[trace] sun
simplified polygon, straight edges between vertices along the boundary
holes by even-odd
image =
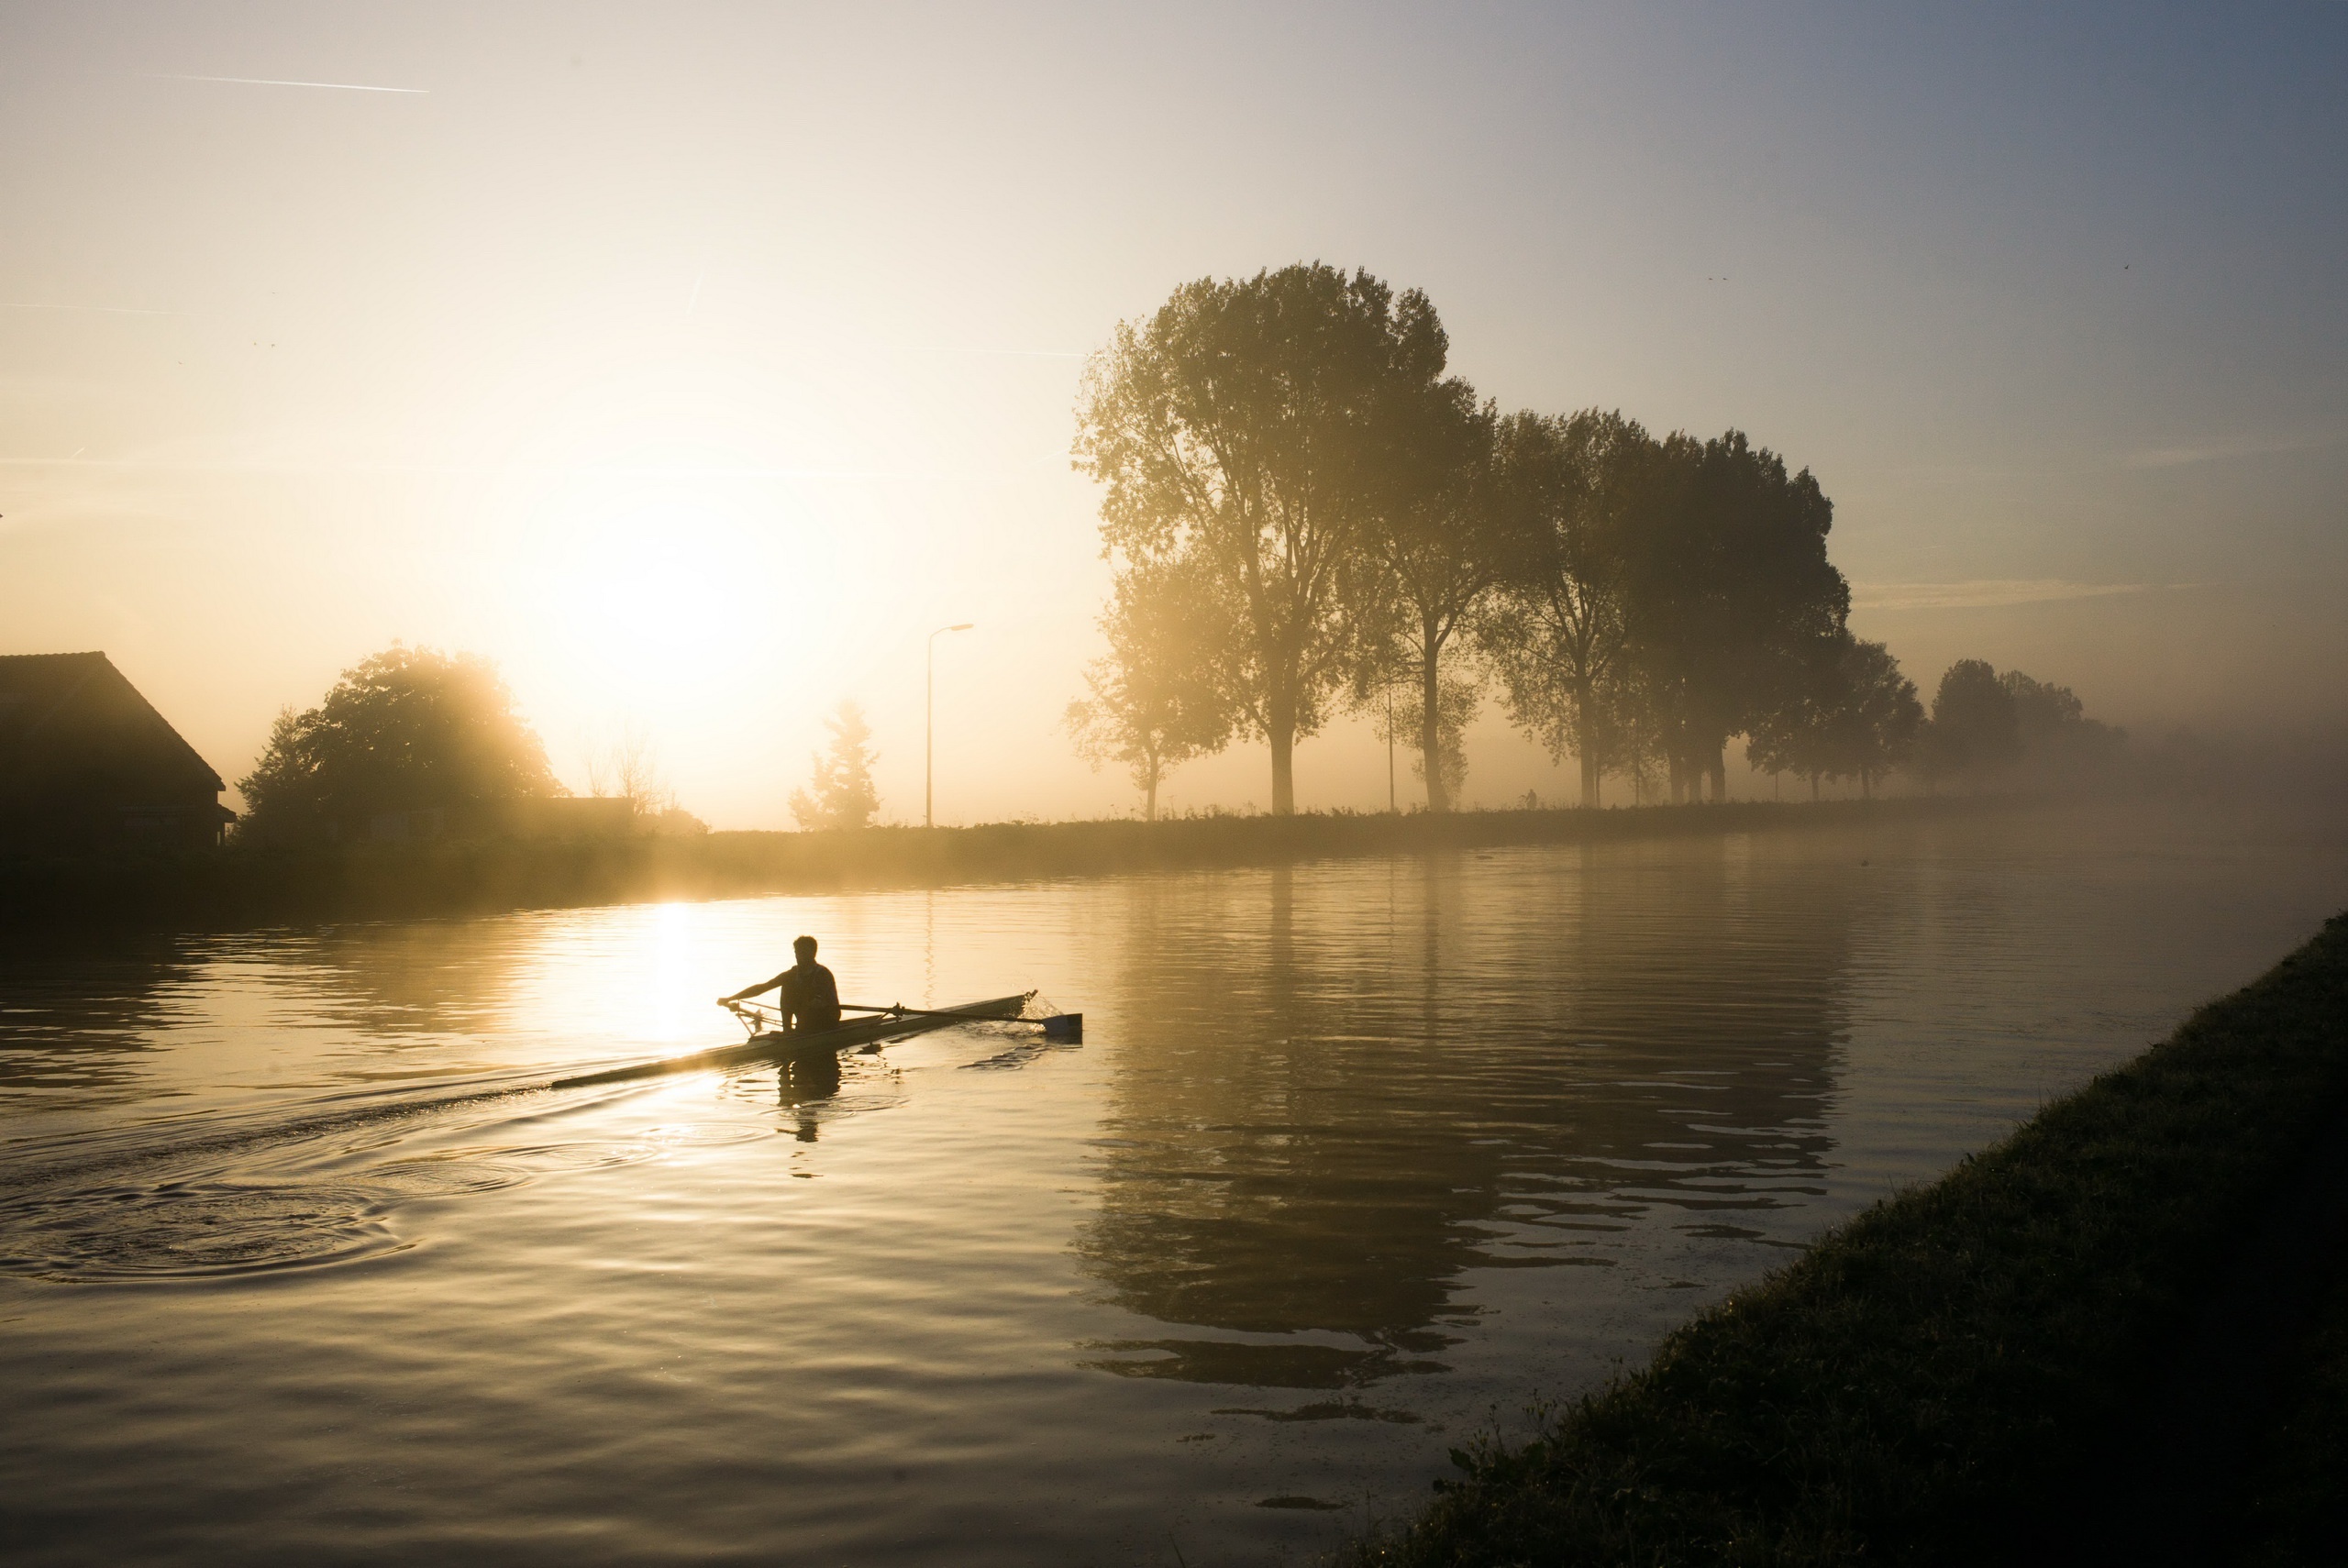
[[[482,392],[469,419],[486,474],[472,523],[486,601],[476,607],[516,679],[574,723],[649,723],[745,694],[803,650],[823,647],[835,630],[825,599],[791,590],[821,575],[828,554],[825,536],[792,475],[833,437],[821,414],[802,407],[792,388],[726,367],[645,355],[555,367]]]
[[[778,496],[735,479],[670,464],[575,475],[512,540],[501,577],[513,596],[507,609],[534,662],[559,667],[573,709],[643,718],[701,703],[712,692],[744,690],[803,648],[821,646],[832,631],[826,601],[791,589],[812,579],[822,548],[819,532]]]

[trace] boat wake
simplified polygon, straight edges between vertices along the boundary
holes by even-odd
[[[355,1262],[404,1250],[414,1243],[388,1222],[404,1204],[485,1193],[551,1176],[650,1160],[681,1147],[772,1136],[775,1129],[727,1122],[656,1126],[623,1139],[530,1136],[534,1123],[568,1108],[475,1092],[391,1106],[284,1115],[271,1124],[263,1112],[248,1113],[231,1126],[127,1129],[104,1137],[104,1148],[81,1160],[8,1161],[0,1170],[0,1275],[66,1282],[199,1279]],[[448,1111],[497,1099],[518,1100],[504,1115],[451,1126]],[[425,1137],[462,1138],[459,1146],[418,1148]]]
[[[0,1154],[0,1275],[64,1282],[188,1280],[348,1264],[399,1252],[414,1244],[388,1221],[403,1205],[491,1192],[548,1176],[649,1160],[687,1146],[777,1136],[779,1127],[736,1120],[651,1126],[620,1138],[573,1135],[577,1121],[641,1090],[631,1086],[556,1094],[537,1073],[342,1093],[241,1110],[160,1119],[128,1127],[17,1143]]]
[[[1022,1067],[1042,1056],[1076,1049],[1081,1044],[1080,1036],[1073,1039],[1047,1032],[1041,1035],[994,1025],[980,1024],[972,1027],[1000,1036],[1008,1035],[1014,1043],[991,1056],[960,1065],[964,1070],[1009,1070]],[[1061,1015],[1060,1010],[1038,993],[1030,992],[1015,1023],[1036,1024]]]
[[[1042,1056],[1078,1049],[1077,1044],[1027,1037],[991,1056],[960,1065],[962,1070],[1002,1070],[1018,1068]]]
[[[349,1264],[414,1246],[389,1220],[404,1205],[490,1192],[553,1175],[648,1160],[691,1144],[792,1135],[806,1142],[825,1121],[899,1103],[895,1075],[877,1061],[848,1055],[825,1081],[810,1088],[792,1067],[755,1062],[725,1069],[718,1099],[737,1110],[764,1101],[790,1113],[788,1124],[743,1119],[648,1127],[621,1138],[577,1134],[604,1109],[652,1092],[641,1077],[559,1088],[564,1073],[545,1068],[342,1091],[269,1105],[160,1118],[117,1128],[16,1141],[0,1151],[0,1275],[59,1281],[185,1280]],[[1012,1069],[1060,1046],[1023,1034],[1005,1050],[966,1067]],[[609,1072],[609,1062],[578,1064],[571,1075]]]

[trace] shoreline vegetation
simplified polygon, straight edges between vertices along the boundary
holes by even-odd
[[[1755,770],[1810,784],[1849,780],[1869,800],[1901,768],[1936,790],[2114,786],[2129,769],[2125,734],[2092,719],[2069,689],[1972,657],[1950,665],[1927,708],[1888,646],[1855,636],[1848,581],[1828,557],[1834,506],[1816,475],[1732,427],[1714,436],[1652,432],[1617,409],[1508,413],[1447,368],[1450,340],[1428,295],[1318,261],[1188,282],[1088,358],[1079,389],[1071,465],[1099,485],[1100,543],[1114,583],[1098,624],[1105,647],[1060,719],[1080,757],[1124,768],[1151,823],[1169,771],[1247,738],[1266,745],[1271,815],[1295,815],[1295,750],[1345,713],[1407,753],[1429,814],[1449,812],[1467,784],[1466,734],[1489,698],[1559,767],[1573,757],[1581,808],[1599,809],[1609,778],[1641,801],[1727,804],[1730,744],[1741,735]],[[316,707],[282,710],[240,790],[248,810],[236,835],[284,845],[375,836],[378,820],[422,812],[470,816],[567,793],[507,683],[486,657],[395,643],[346,668]],[[872,724],[854,700],[825,718],[830,739],[788,805],[803,829],[867,828],[879,811]],[[612,752],[589,761],[589,790],[691,817],[660,776],[648,731],[632,723]],[[50,764],[42,792],[53,801],[86,792],[87,768]],[[926,670],[939,636],[975,629],[966,621],[928,631]]]
[[[1981,796],[1877,800],[1359,814],[1344,812],[987,824],[931,829],[891,826],[814,833],[725,832],[686,836],[294,845],[238,844],[183,854],[0,860],[0,926],[105,925],[226,930],[316,921],[472,915],[526,909],[1064,878],[1134,872],[1264,866],[1331,858],[1838,826],[1995,809],[2009,802]]]
[[[2280,1327],[2305,1348],[2273,1366],[2276,1325],[2231,1321],[2226,1301],[2289,1294],[2284,1281],[2240,1277],[2259,1265],[2243,1238],[2340,1163],[2348,1098],[2348,913],[2247,988],[2200,1009],[2166,1041],[2065,1098],[1936,1183],[1887,1198],[1667,1339],[1650,1364],[1546,1418],[1535,1441],[1453,1454],[1461,1473],[1415,1522],[1346,1549],[1346,1568],[1531,1563],[1670,1565],[2289,1561],[2288,1545],[2342,1522],[2336,1474],[2315,1478],[2310,1465],[2348,1446],[2348,1296]],[[2237,1392],[2232,1420],[2215,1419],[2193,1391],[2217,1377]],[[2296,1455],[2236,1478],[2214,1457],[2243,1450]],[[2296,1250],[2336,1242],[2320,1225]]]

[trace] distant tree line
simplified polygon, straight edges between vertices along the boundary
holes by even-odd
[[[2125,732],[2085,716],[2083,702],[2069,689],[2039,681],[2017,669],[1999,675],[1987,660],[1963,659],[1953,664],[1941,679],[1929,722],[1921,728],[1915,761],[1928,786],[1995,784],[2020,778],[2037,782],[2091,781],[2109,775],[2122,756]]]
[[[264,836],[294,839],[363,823],[375,814],[422,809],[477,806],[567,793],[551,773],[542,743],[516,710],[513,695],[493,666],[483,658],[396,644],[347,669],[316,708],[281,711],[255,770],[238,783],[249,811],[242,831]]]
[[[248,810],[238,832],[244,839],[285,842],[367,834],[379,819],[420,812],[441,813],[442,830],[460,836],[511,831],[518,821],[506,807],[565,798],[570,793],[552,774],[543,744],[521,713],[497,667],[483,657],[395,644],[345,670],[316,707],[282,710],[253,772],[238,782]],[[633,832],[692,835],[708,831],[661,782],[649,740],[632,725],[606,756],[588,758],[591,796],[626,803],[622,823]]]
[[[238,833],[250,842],[371,836],[380,820],[420,812],[438,814],[433,832],[460,836],[509,834],[532,822],[539,833],[562,824],[537,807],[536,817],[512,810],[524,803],[561,800],[570,793],[552,774],[542,742],[520,712],[497,667],[483,657],[395,644],[345,670],[316,707],[280,712],[260,762],[238,784],[248,809]],[[815,757],[809,785],[791,794],[789,805],[803,829],[848,829],[868,826],[879,808],[869,724],[858,704],[847,701],[825,719],[831,745]],[[615,822],[627,832],[675,836],[706,834],[707,824],[682,808],[662,778],[649,737],[639,724],[628,724],[612,745],[584,758],[591,798],[626,804]]]
[[[1581,803],[1597,806],[1608,777],[1629,780],[1636,800],[1723,800],[1727,743],[1743,734],[1754,767],[1873,790],[1895,768],[1914,762],[1931,781],[1985,781],[2033,746],[2090,755],[2117,735],[2084,719],[2070,692],[1968,662],[1949,672],[1930,718],[1891,652],[1848,631],[1849,588],[1826,556],[1833,507],[1814,477],[1733,429],[1712,437],[1653,434],[1616,411],[1503,414],[1445,368],[1448,339],[1427,296],[1318,263],[1184,284],[1148,319],[1123,324],[1086,368],[1074,464],[1102,484],[1101,537],[1118,575],[1102,625],[1110,646],[1066,716],[1081,755],[1128,768],[1152,818],[1168,771],[1244,736],[1268,744],[1272,811],[1294,811],[1293,747],[1348,705],[1412,747],[1430,810],[1451,806],[1466,775],[1462,734],[1489,693],[1556,760],[1578,759]]]
[[[1832,504],[1808,472],[1732,430],[1711,439],[1655,436],[1615,412],[1505,415],[1459,377],[1445,375],[1447,341],[1433,304],[1361,272],[1293,265],[1246,280],[1200,280],[1178,290],[1147,321],[1124,324],[1089,366],[1080,406],[1075,464],[1104,485],[1101,531],[1120,573],[1105,622],[1111,650],[1087,674],[1091,695],[1070,707],[1069,724],[1095,762],[1121,761],[1155,808],[1156,787],[1177,763],[1244,735],[1267,741],[1275,812],[1294,810],[1293,748],[1344,706],[1394,712],[1393,728],[1408,734],[1430,808],[1446,809],[1464,774],[1461,733],[1495,687],[1512,718],[1560,759],[1580,760],[1582,801],[1598,804],[1609,775],[1678,801],[1724,793],[1725,745],[1734,734],[1827,723],[1833,706],[1882,701],[1853,682],[1877,677],[1845,628],[1848,591],[1827,559]],[[1897,737],[1868,735],[1874,711],[1833,712],[1842,748],[1874,748],[1866,766],[1879,770]]]

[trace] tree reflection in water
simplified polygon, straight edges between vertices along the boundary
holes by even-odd
[[[1512,871],[1451,855],[1388,867],[1382,898],[1371,873],[1273,872],[1134,881],[1122,1011],[1128,1023],[1104,1123],[1101,1209],[1077,1242],[1082,1264],[1123,1308],[1168,1324],[1218,1332],[1093,1345],[1094,1365],[1127,1375],[1304,1389],[1357,1386],[1406,1373],[1440,1370],[1466,1270],[1611,1265],[1623,1234],[1661,1208],[1681,1211],[1672,1228],[1699,1237],[1761,1239],[1761,1213],[1821,1192],[1833,1058],[1842,1042],[1851,905],[1837,878],[1779,866],[1750,878],[1739,840],[1707,854],[1605,848]]]

